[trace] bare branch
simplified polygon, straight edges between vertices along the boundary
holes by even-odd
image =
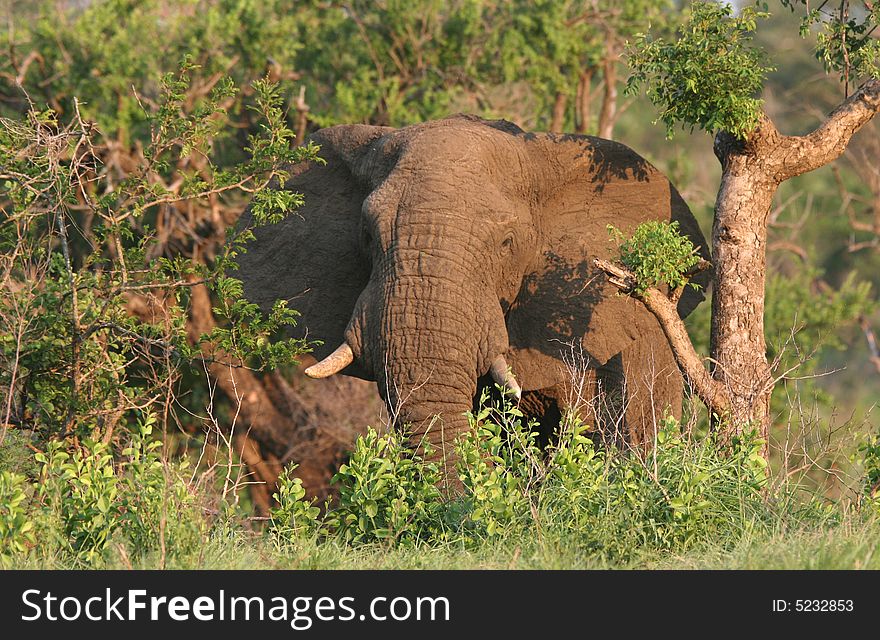
[[[787,251],[792,253],[798,257],[803,263],[808,263],[809,257],[806,250],[802,247],[790,241],[778,241],[770,243],[767,247],[767,251]]]
[[[621,266],[605,260],[595,259],[594,264],[608,276],[608,280],[622,291],[640,300],[657,319],[669,341],[676,361],[687,381],[710,410],[719,415],[725,414],[730,408],[730,399],[725,387],[711,376],[692,344],[683,321],[678,314],[675,303],[653,286],[642,293],[636,293],[636,279],[632,273]]]
[[[788,136],[781,139],[778,149],[768,166],[772,166],[774,160],[779,163],[775,176],[777,180],[782,181],[817,169],[836,159],[843,154],[852,136],[875,116],[880,110],[880,80],[872,79],[863,84],[856,92],[831,112],[822,124],[810,134],[803,136]]]

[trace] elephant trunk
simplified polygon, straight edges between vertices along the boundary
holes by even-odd
[[[440,465],[446,489],[454,493],[460,486],[458,481],[456,443],[470,428],[466,412],[471,409],[476,382],[457,370],[458,363],[433,360],[406,359],[388,367],[387,379],[379,382],[380,388],[385,387],[384,394],[396,426],[405,430],[412,448],[429,461]]]
[[[422,253],[418,259],[396,259],[395,265],[416,265],[419,273],[408,273],[401,268],[386,286],[380,327],[382,363],[373,363],[380,390],[396,423],[401,426],[407,425],[411,444],[422,452],[429,443],[428,459],[442,464],[448,486],[453,492],[460,486],[457,479],[455,441],[470,429],[466,412],[471,409],[479,376],[487,372],[495,359],[506,349],[507,338],[500,307],[490,294],[472,283],[474,273],[480,273],[464,261],[458,263],[426,261]]]

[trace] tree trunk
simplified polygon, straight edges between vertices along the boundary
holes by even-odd
[[[567,96],[561,92],[557,92],[554,104],[551,124],[550,127],[550,132],[555,133],[562,133],[564,127],[565,113],[567,101]]]
[[[716,142],[716,152],[723,166],[722,180],[716,204],[712,236],[715,275],[713,286],[710,352],[712,376],[728,390],[729,415],[717,417],[716,424],[731,435],[737,435],[749,428],[757,429],[765,444],[765,458],[770,422],[770,398],[773,388],[770,368],[767,361],[764,328],[766,249],[769,212],[778,184],[764,173],[758,158],[752,150],[746,150],[722,134]]]
[[[598,130],[598,137],[608,139],[613,139],[613,130],[617,117],[617,61],[616,57],[610,57],[604,61],[603,71],[604,75],[604,90],[602,106],[600,114]]]
[[[816,130],[806,136],[782,136],[765,114],[760,114],[758,124],[744,141],[726,132],[716,135],[714,150],[723,168],[721,185],[716,203],[712,238],[715,269],[710,350],[713,377],[727,390],[729,410],[718,425],[732,435],[755,428],[765,441],[763,454],[767,457],[770,422],[770,400],[775,381],[766,357],[764,329],[764,307],[767,233],[770,207],[778,186],[784,181],[822,167],[840,156],[855,133],[880,111],[880,81],[872,80],[832,112]]]
[[[582,72],[579,79],[576,107],[576,131],[580,134],[587,134],[590,121],[591,101],[592,97],[591,92],[591,84],[595,69],[591,68]]]
[[[240,458],[252,476],[247,478],[248,486],[256,514],[263,517],[268,516],[272,502],[272,494],[283,468],[278,458],[270,453],[263,452],[257,443],[245,433],[239,433],[233,437],[233,444]]]

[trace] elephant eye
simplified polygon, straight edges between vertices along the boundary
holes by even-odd
[[[503,253],[509,253],[512,251],[514,243],[514,237],[513,233],[508,233],[504,238],[501,244],[501,248]]]

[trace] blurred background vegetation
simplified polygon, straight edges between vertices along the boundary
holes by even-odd
[[[52,112],[60,123],[76,118],[89,129],[96,199],[130,187],[133,175],[165,200],[140,212],[119,250],[140,247],[143,267],[182,257],[210,269],[227,242],[226,232],[252,197],[247,191],[215,189],[217,176],[246,164],[251,137],[266,127],[254,81],[277,83],[283,125],[301,145],[310,131],[342,122],[399,126],[460,112],[511,120],[525,129],[576,132],[620,139],[671,176],[709,235],[720,172],[709,135],[678,130],[670,141],[647,99],[621,93],[628,74],[624,55],[627,40],[650,27],[656,33],[674,29],[688,5],[674,0],[87,0],[0,0],[0,12],[7,27],[0,35],[0,117],[22,122],[30,111]],[[778,372],[792,371],[774,395],[776,466],[785,470],[803,465],[825,470],[844,466],[865,433],[873,431],[870,412],[880,399],[880,359],[873,330],[880,325],[880,122],[858,134],[842,161],[785,184],[772,212],[766,318],[770,360],[779,357]],[[162,427],[168,452],[221,450],[224,442],[203,425],[207,406],[218,429],[228,433],[229,464],[247,464],[244,475],[273,485],[283,465],[293,461],[309,494],[327,496],[329,479],[360,432],[382,420],[374,385],[354,380],[306,381],[291,364],[262,374],[248,369],[228,373],[207,363],[181,368]],[[775,67],[764,90],[765,108],[784,134],[808,132],[844,96],[844,87],[814,57],[811,43],[798,35],[799,18],[779,4],[755,36]],[[210,118],[202,153],[181,153],[142,172],[156,138],[156,116],[165,104],[162,78],[177,73],[184,58],[192,65],[175,105],[176,115],[191,123]],[[0,358],[0,396],[9,435],[0,447],[0,464],[19,473],[35,473],[12,448],[37,447],[53,434],[34,432],[33,412],[10,376],[15,349],[5,340]],[[131,292],[120,302],[128,313],[147,322],[178,319],[183,339],[197,347],[199,335],[226,326],[206,292],[195,287],[173,314],[156,294]],[[81,198],[69,207],[73,270],[88,270],[96,246],[110,262],[118,259],[114,243],[106,244],[93,210]],[[268,513],[272,489],[243,482],[242,509]],[[698,350],[708,352],[709,304],[705,304],[687,321]],[[847,490],[854,482],[832,472],[816,480],[831,497]],[[196,198],[198,181],[212,186]],[[0,191],[6,217],[10,193]]]

